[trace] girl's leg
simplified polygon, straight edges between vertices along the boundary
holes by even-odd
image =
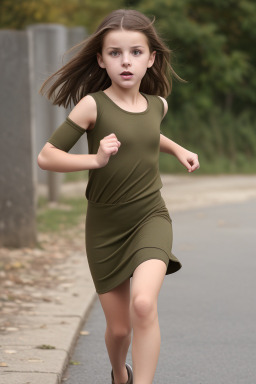
[[[131,317],[133,329],[133,333],[132,352],[134,384],[152,384],[156,368],[160,350],[160,333],[157,309],[157,302],[160,289],[163,282],[166,271],[166,264],[160,260],[153,259],[142,263],[135,269],[133,276],[131,294]]]
[[[107,327],[106,326],[105,341],[113,371],[115,384],[127,383],[128,378],[127,370],[125,364],[127,354],[131,339],[131,326],[129,306],[130,306],[130,278],[116,288],[109,292],[104,294],[100,294],[99,298],[105,315]]]

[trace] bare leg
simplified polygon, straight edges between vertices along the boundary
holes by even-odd
[[[106,329],[105,338],[106,345],[113,371],[115,382],[117,384],[126,383],[128,379],[127,371],[125,365],[127,354],[131,340],[131,328],[130,313],[129,309],[130,305],[130,280],[128,279],[118,287],[107,293],[99,295],[99,297],[105,316],[107,325]]]
[[[158,360],[160,349],[160,333],[157,309],[157,302],[159,293],[166,271],[166,264],[160,260],[153,259],[142,263],[136,269],[133,276],[131,295],[131,317],[133,329],[132,357],[133,363],[133,369],[134,375],[133,384],[152,384]]]

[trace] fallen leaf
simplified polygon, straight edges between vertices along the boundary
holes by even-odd
[[[61,287],[65,288],[69,288],[74,286],[74,284],[72,283],[63,283],[62,282]]]
[[[46,345],[42,344],[44,345],[40,345],[35,348],[40,349],[49,350],[56,349],[56,347],[50,345]]]
[[[88,331],[82,331],[81,330],[80,335],[84,335],[82,336],[87,335],[88,335],[91,333]]]
[[[18,261],[14,262],[11,264],[11,266],[12,268],[17,269],[25,267],[24,266],[24,264]]]
[[[6,331],[12,331],[10,332],[18,331],[18,328],[10,327],[8,327],[7,326]]]
[[[82,363],[75,361],[70,361],[70,363],[68,364],[73,365],[79,365]]]
[[[36,363],[41,362],[39,363],[44,362],[43,360],[34,358],[33,358],[27,360],[30,362],[35,362]]]

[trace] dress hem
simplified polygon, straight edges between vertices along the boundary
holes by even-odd
[[[153,257],[142,257],[133,263],[132,267],[127,271],[126,276],[121,279],[113,284],[108,288],[106,288],[102,290],[97,290],[96,288],[96,293],[100,295],[101,294],[107,293],[111,291],[116,288],[123,283],[128,279],[132,277],[135,270],[139,265],[146,261],[151,260],[159,260],[163,261],[166,265],[166,272],[165,276],[166,276],[177,271],[181,268],[181,263],[177,260],[172,260],[170,257],[163,249],[155,247],[145,247],[151,249],[155,248],[162,251],[163,256]],[[176,268],[175,268],[168,272],[168,267],[170,266],[170,262],[172,264],[177,264]],[[140,250],[136,251],[139,252]],[[144,249],[146,248],[141,248]]]

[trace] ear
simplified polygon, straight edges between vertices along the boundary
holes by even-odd
[[[101,54],[99,53],[97,53],[97,59],[98,63],[101,68],[106,68]]]
[[[156,52],[157,51],[153,51],[150,55],[150,56],[147,67],[150,68],[153,66],[155,60]]]

